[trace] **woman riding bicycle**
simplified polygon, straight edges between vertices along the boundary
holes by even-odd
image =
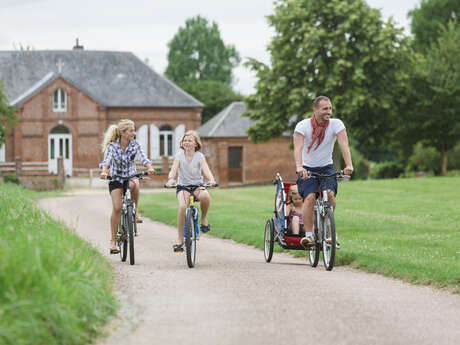
[[[140,144],[134,139],[135,135],[134,121],[124,119],[119,121],[118,125],[110,125],[106,132],[102,144],[102,151],[104,154],[104,160],[98,166],[103,169],[99,177],[106,180],[109,172],[113,176],[129,177],[136,173],[136,166],[135,157],[139,155],[143,165],[147,167],[149,175],[154,175],[154,170],[151,165],[151,161],[147,158]],[[120,220],[123,192],[123,179],[117,177],[113,177],[109,184],[109,191],[112,201],[112,213],[110,219],[111,234],[110,253],[115,254],[119,253],[116,241],[116,236]],[[140,195],[138,179],[131,179],[128,184],[137,208]],[[142,223],[142,219],[138,213],[137,221]]]
[[[198,185],[203,184],[202,172],[212,186],[216,184],[214,178],[203,154],[198,150],[202,147],[199,135],[196,131],[188,130],[185,134],[180,143],[181,150],[176,154],[168,179],[167,186],[171,186],[175,184],[178,175],[178,185],[176,193],[179,205],[177,218],[178,230],[178,243],[173,246],[174,252],[183,252],[185,211],[189,203],[191,191],[194,195],[195,199],[200,201],[200,206],[202,214],[200,230],[203,232],[209,232],[210,226],[207,218],[207,214],[210,203],[210,198],[209,194],[205,188],[198,188],[192,191],[182,187],[189,185]]]

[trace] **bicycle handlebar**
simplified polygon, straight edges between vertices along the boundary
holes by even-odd
[[[336,176],[338,178],[346,179],[350,178],[350,175],[346,175],[343,170],[339,170],[341,171],[335,171],[333,174],[325,175],[320,174],[309,171],[307,171],[308,175],[308,178],[312,177],[314,178],[325,179]]]
[[[208,188],[217,187],[220,185],[216,183],[217,184],[212,185],[208,183],[205,184],[195,185],[180,185],[176,184],[169,186],[165,184],[163,185],[165,189],[166,188],[177,188],[178,186],[183,187],[189,188],[196,187],[201,187]]]
[[[140,172],[128,177],[125,177],[117,175],[107,176],[107,180],[113,180],[114,178],[118,178],[124,180],[128,180],[132,178],[138,178],[142,179],[143,177],[147,175],[147,173],[145,172]]]

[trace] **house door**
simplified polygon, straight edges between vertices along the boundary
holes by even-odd
[[[242,170],[242,147],[229,147],[228,150],[228,181],[231,182],[243,182]]]
[[[72,134],[54,134],[50,133],[48,137],[48,169],[50,173],[57,174],[57,158],[61,156],[63,157],[64,169],[66,176],[72,176]]]

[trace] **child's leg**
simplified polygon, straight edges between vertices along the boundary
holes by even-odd
[[[177,219],[178,229],[178,243],[183,244],[184,240],[184,233],[185,215],[187,207],[188,207],[190,194],[183,190],[177,194],[178,204],[179,202]]]
[[[204,225],[208,225],[209,223],[207,219],[207,214],[210,204],[210,197],[209,193],[205,190],[196,190],[195,193],[200,202],[201,216],[201,224]]]
[[[292,218],[290,227],[291,227],[292,234],[298,235],[300,232],[300,218],[297,216],[293,216]]]

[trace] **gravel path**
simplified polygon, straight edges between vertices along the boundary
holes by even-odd
[[[427,287],[412,286],[396,280],[343,267],[337,267],[330,273],[321,266],[313,270],[304,259],[297,259],[285,254],[274,253],[271,264],[265,263],[262,251],[240,244],[203,235],[198,243],[196,268],[188,269],[184,254],[173,253],[171,247],[177,237],[175,228],[146,219],[139,227],[140,234],[135,243],[136,265],[121,262],[118,255],[108,255],[109,241],[108,221],[111,205],[108,193],[80,194],[69,197],[40,200],[40,205],[54,217],[63,220],[107,257],[114,269],[116,294],[121,304],[119,315],[107,327],[108,337],[98,340],[97,345],[192,344],[264,344],[347,344],[360,345],[378,344],[405,345],[460,344],[460,296],[454,295]]]

